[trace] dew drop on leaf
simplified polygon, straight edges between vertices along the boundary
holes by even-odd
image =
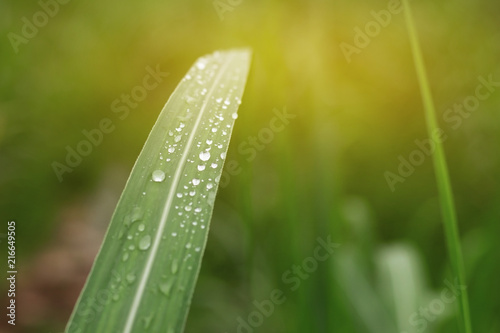
[[[152,174],[152,180],[155,182],[163,182],[165,179],[165,173],[161,170],[154,170]]]
[[[214,192],[210,192],[208,195],[208,196],[207,200],[210,206],[213,206],[215,201],[216,193]]]
[[[145,235],[147,236],[142,237],[140,241],[138,246],[140,250],[146,250],[150,247],[151,243],[151,236],[149,235]]]
[[[178,270],[178,263],[176,259],[174,259],[172,263],[171,270],[172,274],[176,274]]]
[[[188,104],[193,104],[196,100],[196,99],[190,96],[186,96],[186,98],[185,99]]]
[[[152,314],[148,316],[143,318],[144,324],[144,329],[148,329],[152,321],[154,315]]]
[[[210,159],[210,152],[206,151],[205,152],[201,152],[199,155],[199,156],[202,161],[206,161]]]
[[[201,70],[205,69],[206,65],[207,64],[203,61],[201,60],[196,63],[196,67]]]
[[[131,214],[131,219],[132,223],[137,221],[141,219],[142,219],[143,213],[142,209],[139,207],[134,207]]]
[[[136,277],[134,274],[128,274],[126,277],[127,282],[130,284],[131,284],[135,281]]]
[[[164,294],[165,296],[169,296],[172,285],[172,283],[170,280],[169,282],[165,282],[160,284],[159,286],[160,292]]]

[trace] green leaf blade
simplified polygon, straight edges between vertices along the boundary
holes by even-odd
[[[250,63],[250,52],[243,50],[225,51],[199,58],[169,98],[150,134],[137,160],[117,206],[101,249],[67,327],[67,332],[182,332],[197,278],[206,241],[215,197],[232,130],[245,85]]]

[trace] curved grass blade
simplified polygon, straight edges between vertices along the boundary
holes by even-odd
[[[436,144],[433,156],[433,162],[437,183],[444,226],[448,251],[450,259],[452,271],[461,286],[466,286],[465,270],[464,265],[457,220],[452,189],[450,180],[443,146],[438,134],[438,124],[432,95],[426,72],[422,54],[410,7],[408,0],[403,0],[408,32],[416,71],[422,96],[428,133],[429,135]],[[468,296],[467,290],[460,293],[459,300],[458,312],[460,319],[460,328],[463,333],[472,333]]]
[[[216,193],[231,133],[243,92],[250,64],[250,52],[246,50],[222,51],[198,59],[174,91],[159,116],[134,166],[113,216],[102,246],[65,331],[70,333],[153,332],[178,333],[183,331],[196,281],[200,268]]]

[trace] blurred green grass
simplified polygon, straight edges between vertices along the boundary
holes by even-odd
[[[433,172],[430,157],[392,194],[382,174],[388,170],[396,173],[399,155],[407,156],[415,147],[414,140],[426,138],[423,112],[402,14],[395,15],[388,26],[348,64],[339,47],[340,42],[352,43],[356,26],[362,27],[373,18],[369,11],[386,9],[387,2],[314,1],[243,1],[220,20],[211,1],[83,2],[73,0],[61,6],[58,14],[15,54],[5,35],[22,30],[21,18],[40,10],[36,2],[20,1],[0,4],[0,27],[3,37],[0,55],[0,207],[3,218],[18,221],[19,260],[28,270],[40,252],[59,242],[55,235],[68,220],[67,207],[82,206],[82,216],[95,216],[92,204],[103,190],[111,195],[98,219],[103,229],[133,164],[163,104],[183,74],[199,55],[230,47],[251,46],[254,52],[252,69],[227,159],[237,161],[243,169],[219,193],[204,263],[186,332],[236,332],[237,316],[247,316],[252,310],[252,300],[265,298],[273,288],[284,287],[280,274],[310,255],[317,236],[331,234],[335,242],[358,253],[360,269],[377,294],[383,293],[377,285],[375,254],[394,243],[408,243],[421,257],[429,290],[440,291],[449,272]],[[456,200],[466,259],[474,331],[495,333],[498,329],[499,288],[492,277],[500,272],[497,240],[500,209],[499,113],[500,93],[495,91],[456,131],[441,123],[449,137],[445,145]],[[445,110],[474,92],[479,75],[500,78],[498,2],[484,1],[422,1],[413,5],[439,118]],[[310,332],[377,332],[362,325],[345,285],[341,284],[341,252],[324,263],[257,331]],[[116,120],[116,129],[59,184],[50,163],[65,159],[65,145],[74,146],[84,138],[80,131],[97,127],[103,116]],[[158,65],[171,74],[122,122],[110,110],[111,102],[142,82],[146,67]],[[238,151],[238,145],[269,125],[274,109],[285,108],[297,117],[249,162]],[[63,317],[51,316],[21,326],[19,332],[54,331],[64,326]],[[454,317],[443,316],[443,322],[427,331],[456,332]]]

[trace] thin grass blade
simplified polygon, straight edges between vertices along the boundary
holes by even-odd
[[[408,0],[403,0],[408,32],[417,76],[422,96],[426,119],[428,133],[431,138],[436,144],[433,159],[434,168],[436,177],[447,244],[451,265],[452,272],[460,285],[466,286],[465,271],[456,214],[452,189],[450,180],[443,146],[439,136],[439,129],[432,95],[416,30]],[[467,291],[462,291],[459,297],[459,307],[460,327],[463,333],[472,333]]]

